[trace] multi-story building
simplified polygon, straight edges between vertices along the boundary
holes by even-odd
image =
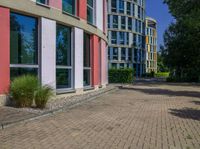
[[[108,43],[109,45],[108,52],[109,68],[133,68],[135,71],[137,76],[141,76],[142,74],[146,72],[145,59],[146,52],[145,49],[145,0],[108,0]]]
[[[101,87],[107,84],[107,32],[106,28],[107,22],[107,17],[106,13],[107,9],[107,0],[19,0],[1,0],[0,3],[0,94],[7,92],[11,81],[14,78],[21,75],[28,74],[37,75],[43,84],[48,84],[59,93],[83,91],[84,89]]]
[[[157,23],[155,19],[148,17],[146,19],[146,50],[147,48],[146,53],[146,58],[147,62],[146,67],[146,72],[149,73],[153,71],[153,72],[157,72]]]

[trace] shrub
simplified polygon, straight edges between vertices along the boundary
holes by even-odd
[[[37,91],[35,93],[35,103],[37,108],[41,108],[41,109],[45,108],[46,105],[48,101],[53,95],[54,93],[53,94],[53,89],[48,86],[40,86],[42,87],[38,87]]]
[[[28,75],[24,75],[26,76],[21,76],[14,79],[11,84],[10,90],[10,94],[17,107],[31,107],[31,106],[33,102],[34,97],[34,93],[36,90],[38,86],[38,81],[37,77]]]
[[[133,69],[110,69],[109,72],[109,83],[132,83],[134,79],[133,77],[134,75],[133,76],[134,72]]]
[[[155,77],[155,73],[156,72],[152,71],[149,73],[144,74],[144,76],[150,78],[154,78]]]
[[[169,72],[159,72],[155,74],[155,77],[161,78],[165,78],[169,77]]]

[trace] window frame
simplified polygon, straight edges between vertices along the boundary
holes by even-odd
[[[87,1],[87,12],[89,8],[90,9],[92,10],[92,22],[89,21],[88,14],[87,15],[87,21],[89,24],[96,25],[95,22],[96,24],[96,19],[95,21],[96,16],[94,15],[96,15],[95,10],[96,12],[96,4],[95,6],[96,2],[95,0],[91,0],[93,1],[93,7],[88,4],[88,0]]]
[[[73,0],[75,1],[74,4],[74,14],[66,11],[63,9],[64,5],[63,7],[63,1],[65,0],[62,0],[62,10],[63,12],[70,15],[75,16],[77,15],[77,0]]]
[[[70,50],[71,62],[70,60],[71,66],[59,65],[55,64],[56,66],[56,91],[60,93],[65,92],[66,92],[70,91],[74,89],[74,52],[73,48],[74,50],[74,44],[73,46],[74,40],[73,35],[74,31],[72,27],[57,23],[56,26],[56,33],[57,31],[57,26],[62,26],[70,29],[70,48],[71,52]],[[71,82],[70,86],[72,87],[66,88],[58,88],[57,85],[57,69],[68,70],[72,71],[71,72]],[[57,33],[56,35],[56,45],[57,43]],[[56,54],[56,64],[57,62],[57,52]],[[56,48],[56,53],[57,51],[57,46]]]
[[[89,68],[87,65],[86,67],[84,61],[85,59],[84,60],[85,54],[84,56],[85,52],[85,49],[83,49],[83,88],[88,89],[86,88],[91,88],[92,86],[92,45],[91,38],[91,34],[89,34],[85,32],[84,33],[83,38],[84,42],[83,43],[85,44],[85,38],[87,39],[86,35],[87,36],[89,37],[89,49],[90,47],[89,52]],[[89,85],[85,85],[84,82],[85,82],[84,77],[84,72],[85,70],[91,72],[89,73],[90,75],[90,80],[89,78],[90,82]],[[83,48],[85,48],[85,45],[84,45],[83,44]]]
[[[21,14],[23,13],[13,12],[11,10],[10,15],[10,22],[11,20],[11,14],[13,14],[26,17],[33,18],[36,22],[36,42],[37,62],[36,64],[17,64],[11,63],[11,59],[10,62],[9,68],[10,66],[10,72],[12,68],[20,68],[24,69],[28,68],[33,69],[37,69],[37,77],[40,78],[40,72],[41,72],[40,68],[41,58],[40,60],[41,55],[40,51],[41,53],[41,51],[39,47],[40,45],[40,40],[39,42],[40,36],[40,21],[37,17]],[[11,56],[11,48],[10,50],[10,58]],[[10,35],[11,33],[11,26],[10,28]],[[10,44],[11,46],[11,42],[10,40]],[[10,78],[11,80],[11,76],[10,74]]]
[[[40,0],[36,0],[36,3],[43,5],[47,6],[46,5],[48,6],[49,4],[49,0],[43,0],[46,2],[44,3],[40,2]]]

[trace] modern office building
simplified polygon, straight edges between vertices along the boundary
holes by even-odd
[[[59,93],[75,92],[84,91],[84,89],[95,89],[104,86],[108,83],[107,76],[107,26],[107,0],[19,0],[0,0],[0,94],[3,94],[7,92],[11,81],[15,77],[27,74],[37,75],[44,85],[49,85]]]
[[[146,53],[146,58],[147,62],[146,67],[146,72],[149,73],[153,71],[153,72],[157,72],[157,23],[155,19],[148,17],[146,19],[146,50],[147,48]]]
[[[144,73],[146,73],[146,63],[146,59],[145,54],[146,56],[145,43],[145,0],[108,0],[108,43],[109,45],[108,52],[109,68],[133,68],[135,71],[137,76],[141,76]]]

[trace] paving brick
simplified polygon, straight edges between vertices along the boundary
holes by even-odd
[[[97,99],[83,104],[70,110],[59,113],[49,117],[45,117],[29,122],[11,127],[0,131],[0,148],[4,149],[34,149],[39,148],[43,149],[47,148],[70,149],[199,149],[200,147],[200,92],[200,87],[188,84],[183,86],[179,84],[162,84],[138,83],[133,86],[129,85],[115,92],[98,97]]]

